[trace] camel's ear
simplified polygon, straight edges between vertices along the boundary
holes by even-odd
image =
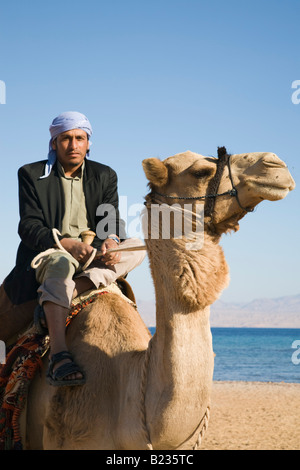
[[[168,180],[168,170],[164,163],[160,160],[156,158],[149,158],[142,161],[143,168],[146,176],[150,183],[156,186],[162,186],[166,184]]]

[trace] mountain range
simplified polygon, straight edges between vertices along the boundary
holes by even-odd
[[[269,328],[300,328],[300,293],[299,295],[287,296],[276,298],[260,298],[247,303],[238,302],[240,303],[224,302],[218,299],[211,307],[211,314],[210,318],[212,327],[246,327]],[[155,326],[155,301],[149,301],[137,300],[138,309],[140,314],[148,327]]]

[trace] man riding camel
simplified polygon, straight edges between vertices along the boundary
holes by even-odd
[[[2,287],[10,303],[10,312],[14,312],[13,308],[39,298],[35,314],[48,329],[50,340],[50,360],[47,376],[48,381],[53,385],[76,385],[85,383],[84,373],[74,361],[66,346],[65,333],[66,320],[73,298],[85,291],[102,286],[106,286],[124,276],[142,262],[146,253],[142,251],[109,252],[108,250],[131,244],[142,244],[139,239],[126,239],[124,222],[119,218],[117,180],[116,173],[110,167],[88,159],[90,148],[91,125],[85,115],[77,112],[66,112],[55,118],[51,124],[48,160],[29,164],[18,169],[20,214],[19,233],[21,240],[14,269],[5,280]],[[8,325],[13,321],[14,313],[9,319],[9,313],[1,312],[0,317],[0,339],[7,340],[13,330],[13,326]],[[83,242],[80,234],[88,229],[97,233],[92,245]],[[31,265],[32,261],[37,255],[40,259],[37,267],[34,271]],[[116,229],[104,235],[103,226]],[[102,256],[94,259],[95,247]],[[98,210],[101,206],[108,210]]]

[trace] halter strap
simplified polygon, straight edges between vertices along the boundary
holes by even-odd
[[[223,173],[224,169],[230,158],[230,156],[228,155],[225,147],[218,147],[218,152],[217,169],[214,178],[210,182],[208,186],[208,193],[210,197],[205,205],[205,209],[204,214],[206,216],[212,217],[213,210],[215,205],[216,198],[224,194],[217,193]],[[232,194],[232,190],[230,190],[230,195],[235,196],[235,194]]]
[[[236,200],[240,208],[245,211],[249,213],[254,211],[254,208],[249,209],[247,208],[242,206],[239,199],[238,192],[235,186],[234,186],[232,174],[231,169],[230,157],[229,155],[227,164],[228,168],[230,181],[231,181],[232,189],[235,193]]]
[[[215,174],[208,186],[208,194],[204,195],[196,196],[192,197],[186,196],[173,196],[160,193],[154,190],[154,194],[171,199],[184,200],[207,200],[205,204],[205,216],[212,217],[213,211],[214,211],[215,201],[217,197],[224,196],[228,195],[236,198],[238,204],[241,209],[247,212],[253,212],[254,209],[249,209],[241,205],[238,195],[238,191],[233,182],[232,174],[231,170],[230,159],[231,155],[227,153],[226,148],[224,147],[218,147],[218,152],[217,169]],[[229,173],[229,177],[232,187],[231,189],[227,191],[222,193],[218,193],[218,190],[223,173],[224,169],[227,164]]]

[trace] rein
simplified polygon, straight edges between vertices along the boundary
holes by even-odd
[[[172,196],[167,194],[163,194],[156,191],[155,190],[154,194],[171,199],[188,200],[207,200],[205,206],[205,216],[211,217],[214,209],[215,203],[217,197],[226,196],[235,197],[238,204],[240,208],[246,212],[253,212],[254,209],[249,209],[241,205],[238,195],[238,191],[234,184],[231,169],[230,159],[231,155],[227,154],[226,147],[218,147],[218,154],[217,167],[216,174],[210,182],[208,188],[208,194],[204,195],[196,196],[192,197],[188,196]],[[218,193],[218,190],[223,173],[226,164],[228,168],[229,177],[232,187],[231,189],[227,191],[222,193]]]

